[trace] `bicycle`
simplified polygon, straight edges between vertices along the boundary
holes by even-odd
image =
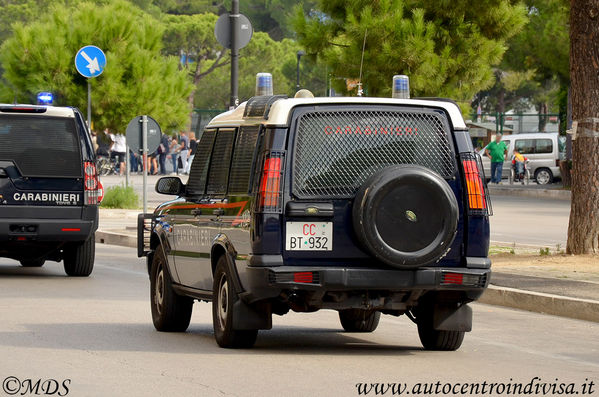
[[[118,174],[117,169],[117,164],[115,159],[110,157],[111,156],[97,155],[96,167],[97,171],[100,176],[114,175]]]

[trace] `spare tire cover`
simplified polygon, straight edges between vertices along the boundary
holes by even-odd
[[[353,213],[353,223],[358,239],[366,250],[380,260],[389,265],[400,268],[412,268],[436,262],[447,253],[456,235],[459,214],[457,200],[450,186],[441,176],[424,167],[411,165],[395,165],[384,169],[370,177],[360,188],[354,200]]]

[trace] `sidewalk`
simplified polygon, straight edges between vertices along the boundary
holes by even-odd
[[[551,199],[569,201],[571,200],[571,191],[563,188],[563,185],[556,183],[545,185],[539,185],[532,181],[529,185],[514,184],[510,185],[507,180],[503,180],[501,185],[497,185],[489,183],[488,185],[491,196],[498,195],[502,195],[522,197],[527,197],[541,199]]]
[[[578,257],[563,255],[540,256],[538,252],[532,250],[526,253],[513,255],[506,253],[491,256],[493,271],[489,287],[479,301],[483,303],[591,321],[599,322],[599,256],[586,256]],[[137,216],[140,211],[100,209],[100,227],[96,235],[96,242],[100,243],[125,246],[133,248],[137,247]]]

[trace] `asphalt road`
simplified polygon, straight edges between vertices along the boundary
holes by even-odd
[[[543,246],[553,249],[559,244],[561,249],[565,249],[566,245],[570,208],[570,202],[552,199],[540,200],[535,198],[494,195],[491,198],[494,214],[491,218],[491,241],[496,242],[501,242]]]
[[[69,390],[72,396],[146,396],[150,395],[203,396],[358,396],[356,384],[362,382],[407,382],[410,388],[418,382],[529,382],[536,376],[547,382],[572,382],[579,391],[583,382],[599,382],[599,324],[474,304],[474,331],[467,335],[462,348],[456,352],[428,352],[421,349],[415,326],[406,318],[383,317],[378,330],[371,334],[348,334],[342,332],[336,314],[328,311],[275,317],[273,330],[261,332],[254,350],[226,350],[218,348],[213,338],[209,303],[195,303],[191,328],[185,333],[157,333],[152,326],[148,298],[148,280],[142,260],[137,259],[133,249],[98,245],[95,271],[89,279],[70,279],[65,276],[61,264],[49,263],[41,269],[23,269],[10,260],[0,259],[0,382],[12,376],[21,380],[54,379],[60,382],[70,379]]]

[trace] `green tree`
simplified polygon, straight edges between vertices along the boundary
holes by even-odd
[[[298,4],[298,0],[252,0],[250,1],[244,1],[240,2],[240,11],[250,19],[253,25],[255,30],[268,33],[272,39],[278,41],[284,38],[293,38],[295,33],[291,24],[292,10]],[[314,0],[306,0],[301,6],[306,13],[310,12],[316,3]]]
[[[4,68],[4,78],[16,92],[9,93],[24,102],[30,102],[38,91],[51,91],[55,93],[59,104],[86,107],[86,80],[77,73],[74,66],[74,56],[78,49],[87,44],[97,45],[105,51],[107,58],[107,65],[103,74],[91,80],[94,129],[99,130],[106,128],[123,133],[129,120],[140,113],[154,116],[165,130],[179,128],[185,125],[189,114],[187,98],[192,89],[185,72],[179,71],[177,59],[161,56],[163,28],[161,23],[129,2],[116,0],[102,6],[95,3],[81,3],[74,7],[57,6],[37,22],[25,25],[21,24],[14,25],[14,36],[4,42],[0,50],[0,60]]]
[[[216,70],[230,63],[230,59],[227,52],[218,43],[214,33],[214,29],[218,16],[211,13],[190,15],[169,15],[164,18],[166,25],[164,37],[165,46],[163,51],[167,54],[180,57],[181,66],[191,77],[194,89],[189,96],[189,103],[193,104],[196,90],[199,83],[202,79]]]
[[[275,94],[292,95],[295,85],[295,76],[296,54],[299,47],[295,41],[287,39],[278,42],[273,40],[265,32],[256,32],[247,47],[240,51],[240,61],[239,96],[241,100],[245,100],[255,95],[256,73],[267,72],[273,74],[274,88]],[[220,68],[204,79],[199,82],[195,103],[196,107],[210,109],[223,109],[228,107],[229,97],[230,68]],[[294,69],[293,75],[289,76],[283,72]],[[213,68],[211,64],[207,63],[207,69]],[[215,61],[210,61],[213,65]]]
[[[492,66],[499,64],[504,53],[506,41],[521,29],[526,21],[526,9],[521,3],[509,0],[481,0],[477,1],[457,0],[442,0],[433,2],[421,0],[382,0],[374,2],[363,0],[319,0],[316,10],[307,15],[298,7],[294,23],[301,46],[325,61],[334,76],[355,79],[359,77],[363,43],[366,35],[363,80],[369,96],[391,96],[391,79],[394,74],[405,74],[410,76],[412,96],[445,96],[469,103],[475,93],[492,85],[494,81]],[[346,92],[345,86],[341,81],[336,88]]]
[[[569,4],[567,0],[526,0],[528,22],[522,31],[508,41],[508,49],[499,68],[502,76],[520,77],[519,84],[503,85],[503,79],[497,79],[495,84],[491,89],[478,93],[472,104],[474,110],[480,102],[486,112],[503,112],[512,108],[516,110],[522,105],[527,108],[534,104],[540,113],[555,112],[566,114],[567,98],[567,91],[569,84],[569,41],[568,32]],[[543,130],[546,123],[546,117],[539,117],[539,131]]]

